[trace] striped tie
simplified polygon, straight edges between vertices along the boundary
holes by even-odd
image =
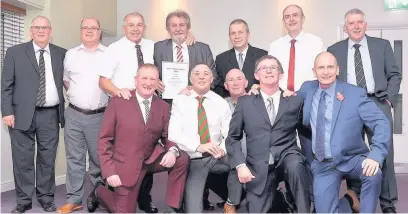
[[[201,97],[197,96],[196,99],[197,99],[199,103],[198,108],[198,131],[200,138],[200,143],[203,144],[209,143],[211,139],[210,138],[208,123],[205,110],[203,106],[203,102],[205,98],[206,97]]]
[[[45,50],[43,49],[40,50],[39,63],[39,69],[40,79],[39,86],[37,94],[37,97],[36,106],[41,107],[46,103],[46,84],[45,71],[45,67],[44,54]]]
[[[182,47],[179,45],[175,46],[177,47],[177,61],[178,63],[182,63],[183,62],[183,58]]]
[[[362,60],[361,53],[359,49],[361,45],[359,44],[354,44],[353,47],[355,48],[354,61],[355,65],[356,81],[357,85],[367,90],[366,83],[366,82],[363,65]]]

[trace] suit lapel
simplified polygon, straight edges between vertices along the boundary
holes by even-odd
[[[153,116],[152,112],[156,113],[156,115],[158,114],[159,110],[158,99],[157,97],[153,95],[149,113],[145,128],[145,131],[152,123],[155,124],[154,121],[155,121],[154,114]]]
[[[255,68],[254,67],[250,67],[250,65],[252,65],[256,64],[251,62],[255,59],[254,58],[255,52],[253,51],[253,47],[249,45],[248,44],[248,48],[246,56],[244,62],[242,70],[247,72],[244,72],[247,78],[253,78],[253,72]]]
[[[332,116],[331,131],[331,135],[333,131],[336,123],[337,122],[337,118],[341,107],[342,101],[341,102],[338,98],[337,100],[337,94],[340,93],[342,94],[343,92],[342,82],[338,81],[336,83],[336,87],[334,96],[335,96],[333,100],[333,111]]]
[[[34,49],[33,45],[33,41],[26,43],[26,54],[27,54],[29,58],[31,63],[35,69],[38,74],[39,72],[39,68],[38,63],[36,58]]]
[[[274,125],[275,125],[286,111],[289,108],[290,104],[288,101],[288,98],[284,97],[283,97],[282,93],[284,92],[282,90],[281,92],[279,104],[278,110],[277,114],[275,118]]]
[[[312,106],[313,96],[318,86],[318,82],[316,81],[314,81],[314,84],[312,88],[311,86],[311,89],[307,91],[306,96],[306,98],[304,102],[303,124],[307,126],[311,125],[310,124],[310,115]]]
[[[173,54],[172,41],[173,40],[169,39],[166,44],[166,47],[164,55],[165,55],[165,60],[163,61],[173,62]]]
[[[339,53],[342,54],[339,56],[339,60],[340,59],[338,63],[339,63],[340,69],[339,79],[343,81],[347,82],[347,77],[348,57],[348,39],[342,41],[341,50]],[[343,59],[345,60],[340,60]]]
[[[143,118],[143,114],[139,105],[139,102],[136,95],[136,91],[131,91],[132,95],[131,100],[133,101],[132,103],[134,110],[135,108],[135,113],[138,118],[137,119],[139,120],[139,124],[142,124],[146,130],[146,126]]]
[[[59,59],[59,55],[58,57],[57,52],[54,46],[50,45],[49,44],[50,55],[52,67],[52,71],[55,79],[57,77],[56,72],[56,71],[60,71],[61,70],[60,68],[61,64],[58,62],[61,62],[57,59]]]
[[[189,60],[189,71],[191,71],[194,67],[196,65],[195,58],[196,60],[195,53],[195,45],[188,45],[187,48],[188,46]]]
[[[263,99],[261,94],[255,96],[253,102],[256,108],[261,114],[267,122],[268,124],[272,126],[272,125],[269,118]]]
[[[233,47],[229,52],[229,62],[232,68],[239,68],[239,67],[235,53],[235,49]]]
[[[373,78],[374,78],[374,82],[381,82],[381,80],[377,80],[376,78],[377,76],[375,71],[377,70],[375,66],[376,65],[375,62],[380,61],[382,60],[379,58],[377,59],[378,54],[375,53],[381,53],[381,50],[376,50],[376,46],[375,45],[370,42],[372,42],[372,38],[366,35],[367,40],[367,44],[369,52],[371,62]],[[383,71],[380,69],[379,69],[379,70]],[[374,85],[377,86],[377,85],[378,84]]]

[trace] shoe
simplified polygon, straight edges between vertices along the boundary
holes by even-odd
[[[387,207],[383,209],[382,210],[383,213],[397,213],[396,209],[393,205],[392,207]]]
[[[87,199],[87,206],[88,212],[93,213],[97,208],[99,204],[99,201],[96,193],[96,189],[101,185],[104,185],[104,183],[100,181],[98,181],[95,185],[94,189],[91,192]]]
[[[31,204],[23,205],[19,204],[15,207],[16,208],[12,210],[11,213],[23,213],[27,211],[27,210],[31,210],[32,208],[32,204],[30,203]]]
[[[351,190],[347,190],[344,196],[344,198],[346,198],[350,204],[351,208],[353,212],[358,213],[360,212],[360,202],[355,192]]]
[[[158,213],[158,210],[156,206],[155,208],[155,205],[150,201],[151,202],[147,202],[139,203],[139,209],[145,212],[146,213]]]
[[[203,199],[203,209],[206,210],[214,210],[214,206],[211,202],[210,203],[208,199]]]
[[[74,204],[68,203],[62,206],[63,207],[58,208],[56,212],[61,213],[69,213],[81,210],[83,209],[83,206],[78,204]]]
[[[184,213],[182,209],[172,208],[174,207],[167,206],[165,211],[162,213]]]
[[[44,211],[47,212],[52,212],[56,211],[56,207],[54,203],[55,202],[43,202],[45,203],[41,203],[41,205]]]
[[[227,203],[224,204],[224,210],[223,208],[224,213],[236,213],[236,209],[235,205],[231,205]]]

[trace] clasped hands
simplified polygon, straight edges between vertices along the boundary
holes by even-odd
[[[224,150],[219,146],[211,142],[204,144],[199,144],[201,145],[197,147],[196,151],[202,153],[208,153],[214,157],[214,158],[218,159],[224,157],[226,154]]]

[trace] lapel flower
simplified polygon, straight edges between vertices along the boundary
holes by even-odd
[[[344,97],[342,93],[338,92],[337,93],[337,98],[339,101],[343,101],[344,99]]]

